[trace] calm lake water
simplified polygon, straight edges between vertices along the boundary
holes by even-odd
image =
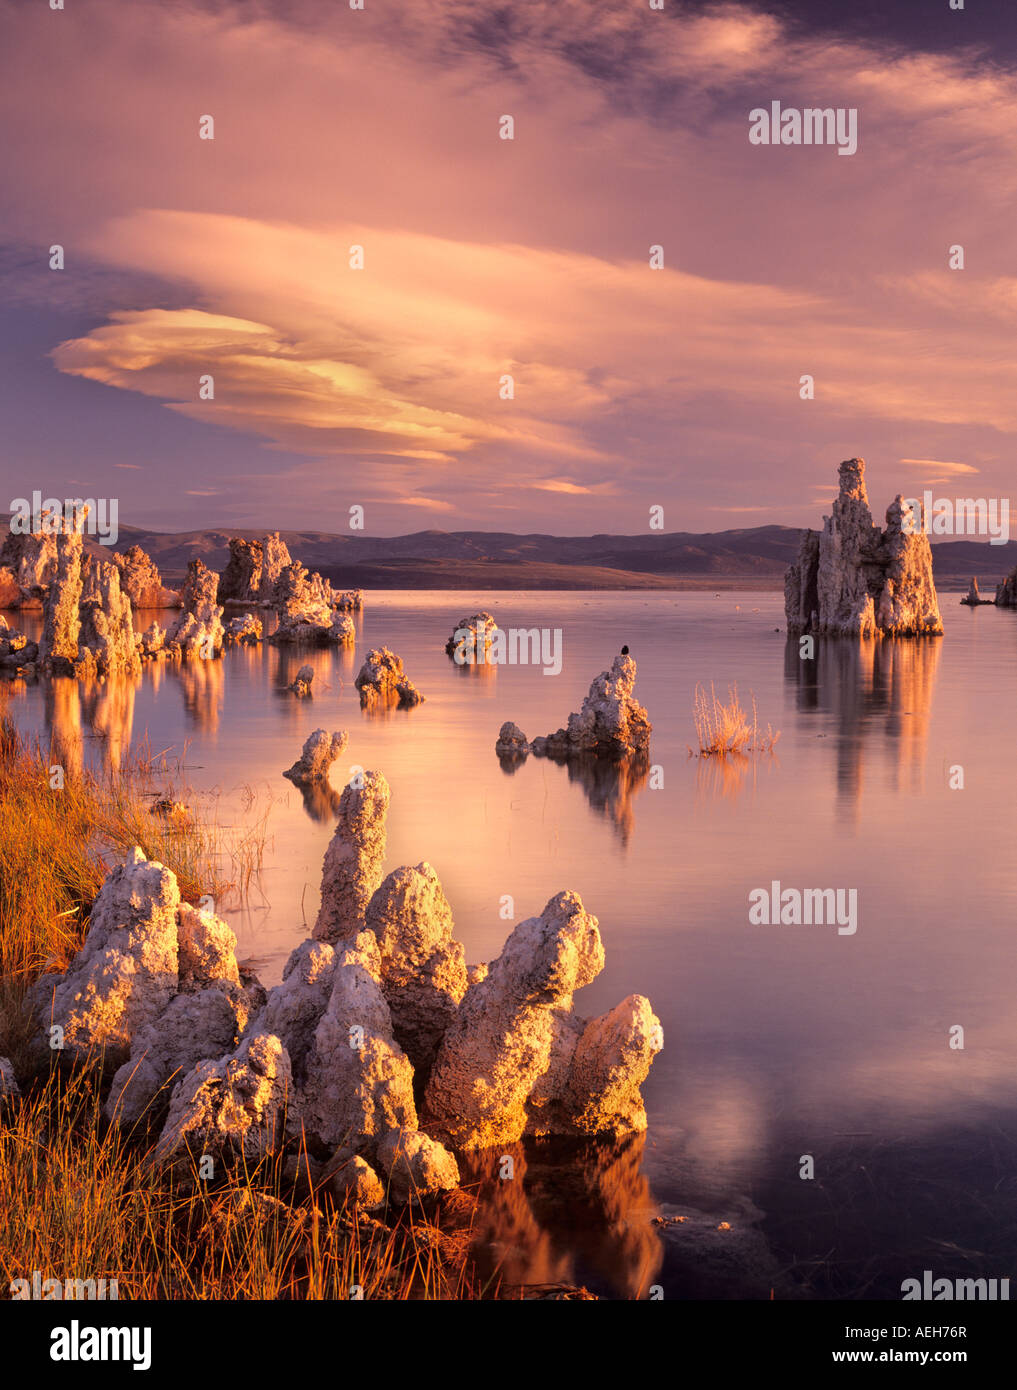
[[[244,955],[260,957],[268,984],[316,919],[321,862],[335,822],[329,803],[311,807],[282,775],[313,728],[349,729],[350,745],[331,776],[340,789],[354,763],[383,772],[392,787],[387,868],[429,860],[439,873],[470,962],[494,958],[513,924],[498,916],[503,894],[514,898],[516,921],[537,913],[557,890],[574,888],[599,921],[608,961],[600,978],[576,997],[579,1013],[600,1014],[632,991],[647,994],[664,1026],[665,1045],[644,1087],[650,1122],[647,1142],[618,1152],[529,1149],[527,1181],[506,1198],[492,1179],[489,1239],[512,1281],[574,1279],[623,1295],[660,1283],[667,1297],[690,1296],[899,1296],[899,1282],[931,1266],[938,1275],[1013,1276],[1017,1086],[1017,855],[1013,852],[1017,613],[959,607],[956,594],[942,596],[948,634],[939,642],[820,643],[813,662],[784,637],[780,593],[368,593],[354,651],[253,648],[181,669],[150,665],[131,686],[80,692],[74,682],[11,686],[11,709],[21,728],[62,739],[65,759],[115,757],[143,740],[182,756],[192,801],[237,826],[268,813],[265,869],[247,907],[225,906]],[[625,642],[639,665],[636,692],[652,718],[651,777],[583,776],[534,757],[509,774],[493,752],[499,725],[512,718],[530,738],[558,729]],[[689,756],[696,683],[755,696],[761,722],[782,731],[775,755],[725,763]],[[456,668],[443,646],[462,614],[489,609],[502,627],[561,628],[565,661],[557,677],[531,666]],[[748,893],[776,880],[784,887],[857,889],[857,927],[751,925]],[[412,711],[362,714],[352,682],[368,647],[391,646],[428,700]],[[315,667],[314,698],[300,702],[284,688],[305,661]],[[813,1155],[815,1179],[799,1178],[802,1156]],[[964,1027],[964,1050],[949,1046],[953,1026]],[[654,1209],[677,1221],[649,1227]],[[950,787],[954,767],[963,768],[963,790]],[[35,634],[37,619],[8,617]]]

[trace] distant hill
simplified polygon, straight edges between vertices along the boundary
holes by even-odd
[[[477,588],[548,589],[749,587],[780,588],[786,569],[797,555],[800,530],[779,525],[716,532],[558,537],[548,534],[428,530],[394,538],[306,531],[281,531],[291,554],[312,569],[321,571],[336,587],[473,589]],[[116,552],[140,544],[154,559],[168,584],[179,584],[191,558],[199,557],[212,568],[221,571],[229,559],[229,539],[234,536],[258,537],[262,530],[226,528],[169,533],[121,525]],[[990,594],[996,582],[1017,566],[1017,540],[998,547],[975,539],[933,543],[934,572],[937,583],[947,590],[966,586],[971,576],[976,574],[984,591]],[[4,516],[0,539],[10,518]]]

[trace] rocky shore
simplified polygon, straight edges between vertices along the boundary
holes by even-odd
[[[107,877],[93,905],[86,942],[63,973],[42,975],[27,997],[37,1027],[32,1056],[36,1068],[73,1063],[96,1070],[107,1118],[118,1125],[157,1124],[156,1165],[207,1155],[226,1162],[303,1149],[338,1191],[372,1207],[388,1199],[403,1204],[456,1189],[469,1156],[515,1144],[525,1136],[619,1139],[647,1128],[640,1087],[664,1039],[648,1000],[633,994],[600,1018],[584,1019],[574,1011],[573,995],[603,969],[604,949],[597,923],[574,892],[557,893],[538,915],[518,924],[495,961],[468,967],[438,875],[428,863],[383,872],[389,789],[380,772],[365,772],[343,789],[335,834],[325,855],[320,912],[313,936],[292,952],[279,985],[268,991],[236,962],[236,938],[225,921],[182,900],[175,874],[136,848]],[[313,778],[342,750],[346,735],[317,732],[307,743],[300,773]],[[4,1094],[15,1097],[19,1079],[5,1058],[0,1063]]]

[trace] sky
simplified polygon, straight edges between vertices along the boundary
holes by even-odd
[[[771,4],[625,0],[362,0],[189,4],[0,0],[0,180],[0,508],[29,495],[116,497],[121,523],[169,531],[217,527],[347,530],[351,507],[363,507],[365,532],[386,536],[426,529],[641,534],[658,506],[667,532],[818,523],[834,492],[840,459],[864,456],[876,514],[897,494],[1016,499],[1012,464],[1017,418],[1017,30],[1010,0],[904,0]],[[750,143],[750,111],[771,105],[856,109],[858,149]],[[64,247],[64,269],[49,268],[51,245]],[[952,246],[963,246],[964,269],[949,268]]]

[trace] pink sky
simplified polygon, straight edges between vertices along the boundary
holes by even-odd
[[[23,385],[11,393],[14,447],[3,468],[11,496],[72,486],[119,497],[122,520],[167,529],[213,525],[343,528],[349,505],[364,505],[370,530],[646,531],[650,506],[663,504],[667,531],[817,522],[843,457],[864,455],[877,510],[897,492],[1014,498],[1017,122],[1017,73],[997,55],[962,45],[938,54],[787,28],[753,6],[715,4],[704,16],[625,5],[517,0],[486,35],[466,0],[288,6],[284,22],[268,8],[69,2],[67,11],[2,3],[4,152],[4,291],[17,310],[4,338]],[[859,151],[750,145],[748,111],[771,103],[858,108]],[[67,270],[46,267],[52,242],[66,246]],[[27,314],[37,327],[30,353],[17,336]],[[214,375],[215,401],[197,399],[201,374]],[[197,138],[202,115],[215,116],[215,141]],[[815,376],[815,401],[798,398],[803,373]],[[497,138],[501,115],[514,116],[515,140]],[[948,269],[949,247],[960,243],[967,268]],[[515,400],[498,398],[503,373],[515,377]],[[364,246],[364,270],[349,269],[350,245]],[[664,270],[648,268],[652,244],[664,246]]]

